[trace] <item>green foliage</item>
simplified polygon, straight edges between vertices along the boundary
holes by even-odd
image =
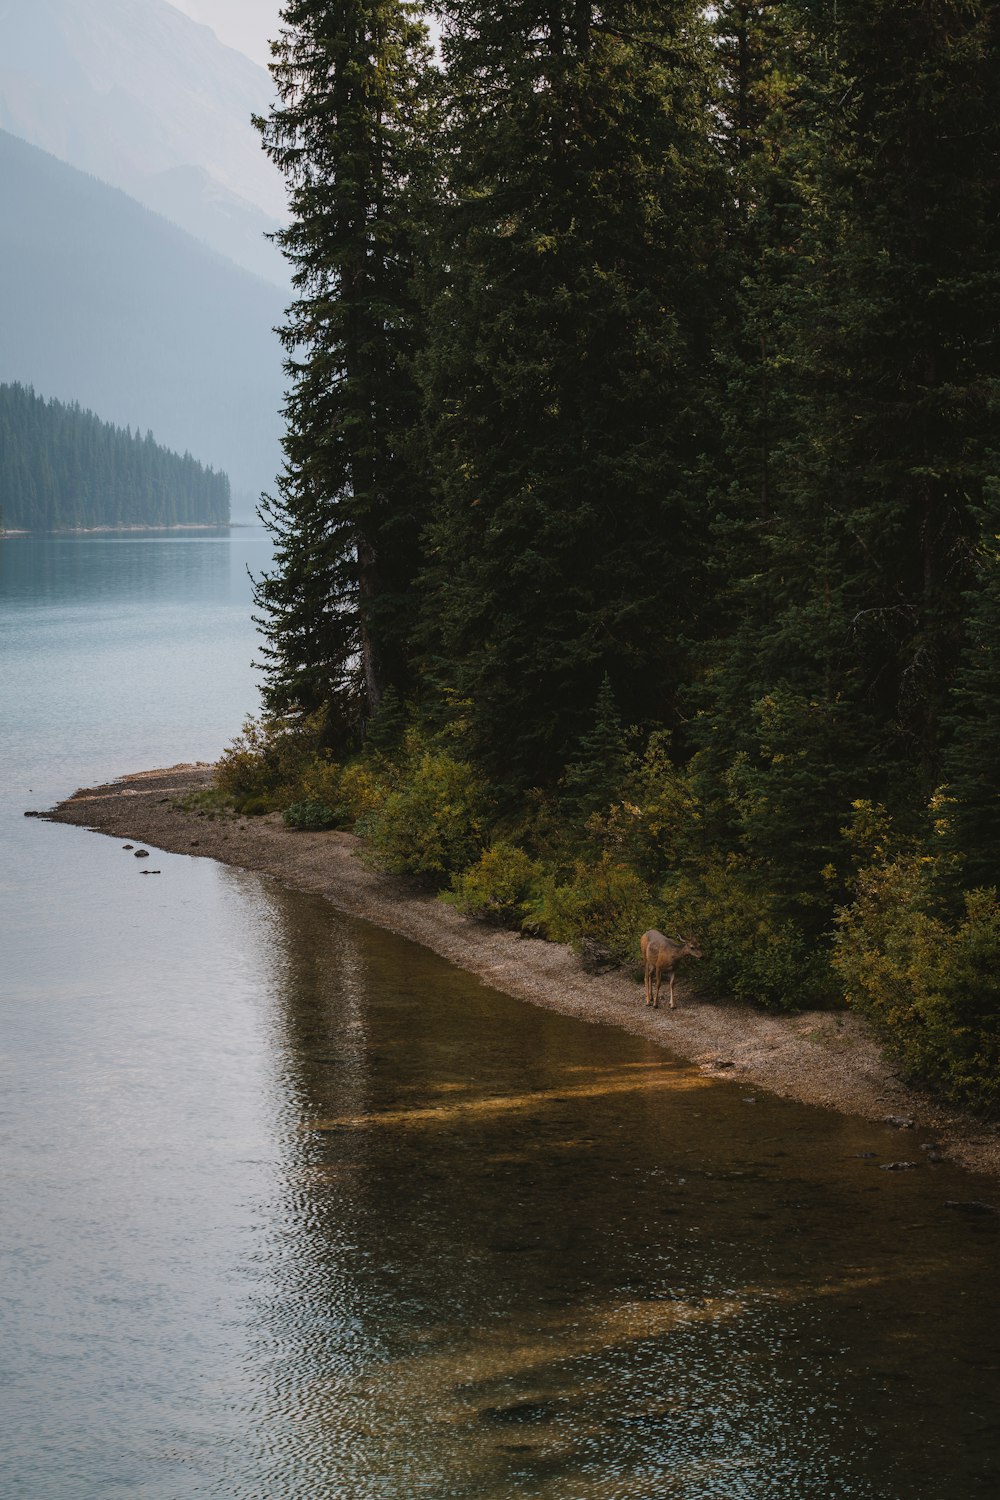
[[[243,796],[234,800],[234,809],[244,816],[254,817],[263,816],[276,810],[276,797],[260,794]]]
[[[299,774],[296,783],[301,800],[321,803],[335,809],[346,803],[343,790],[345,769],[324,750],[312,755]]]
[[[575,759],[568,764],[562,778],[563,803],[571,817],[583,822],[590,814],[604,812],[619,795],[632,759],[609,675],[605,672],[595,705],[592,726],[580,737]]]
[[[213,819],[231,812],[233,808],[232,798],[213,786],[184,794],[172,804],[182,811]]]
[[[837,997],[837,986],[830,967],[829,944],[810,941],[783,912],[781,902],[769,888],[765,875],[752,864],[733,856],[725,860],[710,861],[668,883],[661,893],[661,904],[667,915],[667,930],[693,934],[703,947],[705,959],[699,970],[699,980],[715,991],[770,1010],[789,1011],[830,1004]]]
[[[188,454],[181,456],[157,444],[152,435],[115,427],[80,407],[38,397],[32,389],[16,384],[0,384],[0,494],[3,498],[2,527],[32,531],[84,528],[170,527],[184,525],[225,525],[229,522],[230,488],[227,476],[205,467]]]
[[[593,814],[586,825],[591,838],[602,848],[632,867],[653,887],[696,857],[701,844],[702,811],[690,777],[678,769],[670,755],[670,734],[660,729],[651,736],[644,753],[616,789],[617,796],[605,815]]]
[[[587,940],[606,950],[616,962],[626,965],[637,963],[639,935],[655,924],[657,909],[647,885],[630,867],[606,853],[595,863],[580,861],[575,865],[571,879],[565,883],[550,879],[545,886],[538,920],[541,930],[554,941],[568,943],[579,949]]]
[[[290,184],[292,222],[279,238],[293,266],[296,295],[283,331],[290,381],[285,471],[264,511],[276,541],[275,571],[257,587],[266,630],[269,710],[317,713],[250,728],[222,760],[219,788],[242,806],[320,806],[357,824],[386,866],[450,887],[460,908],[633,960],[645,926],[690,934],[704,944],[703,983],[776,1010],[833,1002],[843,981],[915,1070],[959,1098],[985,1100],[998,1000],[988,976],[1000,858],[1000,503],[994,447],[1000,406],[1000,176],[1000,24],[986,0],[842,0],[832,5],[563,0],[440,0],[440,72],[408,7],[393,0],[286,0],[265,147]],[[404,701],[429,737],[408,735]]]
[[[407,712],[401,695],[395,685],[391,684],[385,690],[377,711],[368,723],[366,735],[366,750],[381,754],[388,754],[398,749],[403,741],[407,726]]]
[[[434,125],[430,116],[434,77],[426,31],[411,6],[396,0],[285,0],[271,68],[278,96],[267,118],[256,120],[266,153],[286,179],[292,221],[274,236],[290,263],[295,296],[281,331],[290,386],[286,404],[285,463],[273,496],[264,497],[261,514],[275,541],[274,568],[257,582],[256,598],[265,635],[265,703],[274,712],[327,710],[331,737],[344,746],[359,744],[389,685],[406,686],[412,653],[413,609],[412,581],[419,559],[426,486],[418,436],[420,401],[412,367],[421,316],[416,293],[416,253],[425,231],[416,209]]]
[[[421,363],[439,496],[429,524],[423,638],[437,679],[469,701],[473,751],[500,785],[516,789],[554,781],[590,726],[594,694],[606,673],[626,723],[670,712],[686,658],[683,637],[699,614],[698,574],[705,515],[696,473],[706,441],[701,381],[718,307],[718,246],[726,187],[715,145],[708,82],[712,48],[699,6],[676,0],[666,4],[523,0],[500,9],[477,0],[446,0],[442,48],[449,109],[441,159],[446,180],[429,288],[429,340]]]
[[[400,780],[399,768],[392,763],[379,758],[372,759],[361,757],[344,766],[339,777],[339,790],[341,799],[352,819],[367,827],[371,817],[380,810],[393,789],[398,787]]]
[[[508,927],[520,928],[531,915],[538,913],[543,866],[509,842],[497,841],[484,851],[477,862],[467,869],[452,876],[452,891],[445,894],[444,899],[461,911],[478,918]]]
[[[389,791],[380,790],[378,803],[358,820],[358,831],[366,838],[379,863],[390,872],[411,875],[435,884],[474,863],[484,847],[487,802],[484,785],[470,765],[434,748],[416,749]]]
[[[342,808],[332,807],[325,803],[314,799],[309,799],[296,802],[285,808],[282,815],[286,826],[303,831],[319,831],[344,826],[344,812]]]
[[[987,486],[986,502],[979,516],[980,533],[974,587],[966,596],[968,617],[959,668],[949,704],[948,721],[952,736],[945,750],[944,770],[951,802],[947,832],[948,847],[961,858],[961,879],[967,888],[1000,882],[1000,481],[993,479]]]
[[[246,811],[249,798],[257,805],[266,804],[265,810],[276,810],[287,804],[299,791],[302,777],[317,753],[323,715],[300,718],[247,718],[242,731],[224,751],[216,766],[215,787],[223,795],[231,798],[239,810]]]
[[[881,1037],[916,1079],[937,1089],[955,1102],[993,1113],[1000,1107],[1000,903],[994,888],[966,893],[963,911],[956,917],[942,909],[936,898],[935,859],[913,853],[862,872],[854,901],[840,913],[834,964],[845,985],[849,1001],[867,1016]]]

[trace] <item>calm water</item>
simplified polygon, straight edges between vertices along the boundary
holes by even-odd
[[[709,1083],[633,1038],[518,1005],[410,945],[335,915],[320,901],[200,860],[158,854],[159,878],[145,879],[115,841],[21,817],[81,784],[142,766],[215,755],[255,702],[246,567],[263,563],[263,538],[251,531],[226,537],[22,541],[0,544],[2,712],[2,1277],[0,1281],[0,1493],[15,1500],[222,1497],[243,1500],[598,1500],[831,1500],[963,1500],[1000,1494],[1000,1353],[996,1315],[997,1219],[950,1210],[947,1201],[999,1200],[994,1185],[923,1159],[922,1138],[771,1100],[744,1085]],[[915,1172],[880,1171],[900,1157],[922,1162]]]

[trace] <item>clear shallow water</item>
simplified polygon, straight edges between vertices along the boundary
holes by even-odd
[[[264,561],[258,533],[226,539],[57,539],[0,546],[3,899],[0,976],[0,1420],[0,1493],[24,1500],[101,1497],[392,1500],[527,1496],[551,1500],[762,1500],[766,1497],[938,1500],[1000,1493],[996,1220],[949,1210],[947,1200],[998,1199],[993,1185],[922,1159],[921,1139],[773,1100],[741,1085],[709,1083],[633,1038],[518,1005],[417,949],[261,879],[181,856],[156,855],[162,876],[145,879],[115,841],[21,817],[81,784],[145,765],[214,756],[254,703],[246,561]],[[897,1158],[922,1160],[917,1172],[879,1171]]]

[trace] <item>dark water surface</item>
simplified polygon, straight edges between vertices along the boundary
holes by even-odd
[[[1000,1346],[996,1313],[997,1219],[946,1206],[998,1197],[994,1185],[925,1158],[923,1138],[770,1099],[745,1085],[709,1082],[634,1038],[507,1000],[414,946],[334,914],[319,900],[201,860],[156,854],[152,878],[114,841],[21,817],[82,783],[148,764],[215,755],[253,703],[252,640],[243,562],[264,560],[261,537],[50,541],[0,544],[2,814],[0,1431],[0,1493],[15,1500],[222,1497],[245,1500],[498,1500],[509,1495],[564,1500],[948,1499],[1000,1495]],[[915,1171],[880,1171],[899,1158],[921,1163]]]

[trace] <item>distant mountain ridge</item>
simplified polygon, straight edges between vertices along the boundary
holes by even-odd
[[[266,67],[270,59],[268,42],[276,36],[280,28],[279,7],[280,0],[172,0],[173,4],[186,15],[210,27],[225,44],[243,52],[261,65]]]
[[[283,382],[280,345],[272,329],[281,321],[285,298],[279,289],[241,270],[126,196],[0,130],[0,380],[32,385],[45,396],[82,404],[115,424],[154,430],[160,442],[229,474],[235,490],[255,492],[270,486],[279,467]]]
[[[263,237],[286,216],[283,180],[261,150],[250,116],[267,111],[274,89],[268,72],[241,53],[222,44],[209,28],[161,0],[0,0],[0,128],[121,189],[260,276],[284,285],[288,277],[279,251]]]

